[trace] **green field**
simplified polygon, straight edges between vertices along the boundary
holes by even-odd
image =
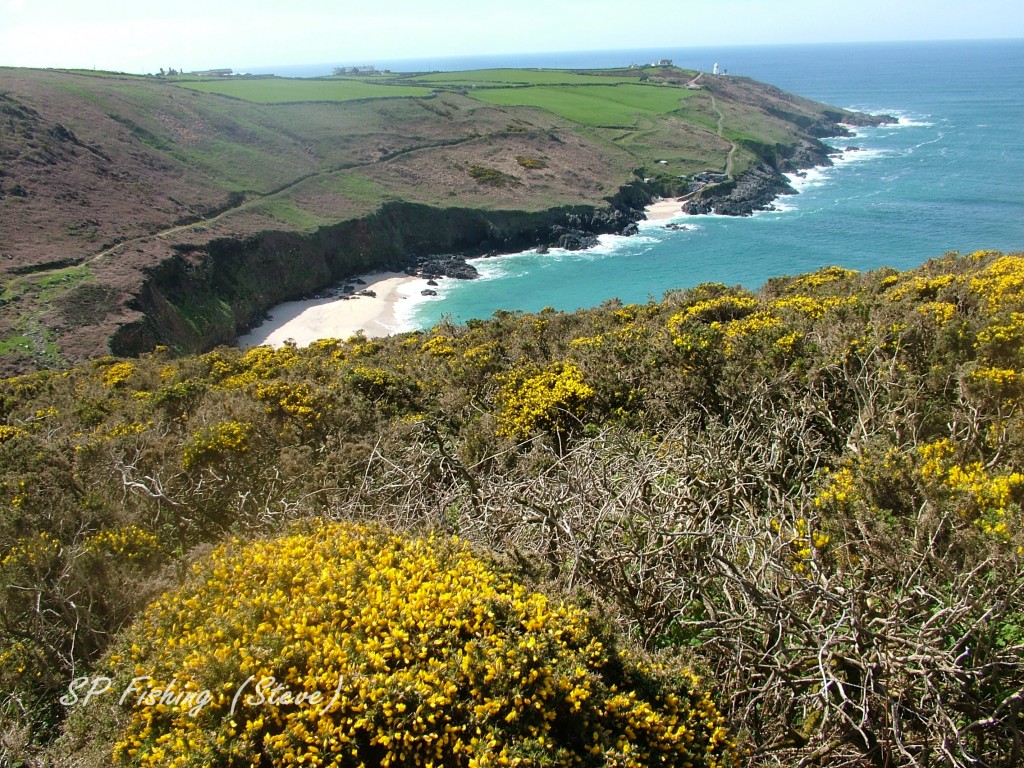
[[[412,81],[437,85],[471,86],[484,85],[572,85],[638,83],[640,75],[640,71],[634,76],[626,76],[591,74],[581,74],[570,71],[554,70],[509,69],[491,69],[461,72],[435,73],[410,78]]]
[[[310,80],[283,78],[255,78],[251,79],[224,79],[182,82],[180,86],[203,92],[218,94],[257,103],[279,103],[321,101],[346,101],[362,99],[423,96],[430,93],[427,87],[392,85],[384,83],[369,83],[359,80],[348,79]]]
[[[673,87],[637,85],[566,86],[486,89],[472,95],[481,101],[502,106],[526,106],[544,109],[578,123],[593,126],[634,126],[638,117],[668,114],[681,108],[681,101],[696,92]]]

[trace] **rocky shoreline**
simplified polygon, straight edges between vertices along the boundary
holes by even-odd
[[[730,216],[750,216],[756,211],[772,209],[775,199],[782,195],[796,194],[796,191],[782,173],[764,164],[759,163],[752,166],[733,181],[722,183],[702,195],[699,190],[695,196],[681,204],[681,211],[690,215],[713,213]]]
[[[572,212],[566,215],[562,222],[552,224],[544,231],[538,232],[533,243],[525,248],[533,247],[541,254],[546,254],[553,248],[576,251],[592,248],[599,244],[599,236],[603,234],[614,234],[626,236],[638,234],[638,222],[645,218],[643,207],[635,207],[629,203],[618,206],[586,212]],[[409,274],[432,280],[442,277],[458,279],[474,279],[480,274],[468,259],[497,256],[514,251],[518,246],[510,248],[510,242],[499,242],[485,241],[475,248],[459,254],[423,255],[416,257],[415,267],[408,270]],[[648,203],[650,195],[641,200]]]
[[[749,216],[758,211],[774,210],[774,202],[780,196],[797,194],[786,175],[833,165],[831,157],[843,151],[824,144],[821,138],[848,138],[854,136],[847,126],[877,126],[899,122],[894,116],[862,113],[846,113],[812,126],[807,132],[815,138],[790,148],[781,157],[777,146],[759,152],[762,158],[732,180],[723,173],[709,172],[695,176],[679,200],[681,212],[689,215],[714,214],[729,216]],[[627,202],[619,201],[607,209],[594,211],[589,216],[577,213],[568,214],[564,223],[552,224],[546,232],[537,233],[533,243],[522,249],[533,247],[542,255],[554,248],[575,251],[596,247],[601,234],[635,235],[638,231],[638,222],[645,219],[644,207],[655,198],[648,192],[637,194],[635,186],[634,193]],[[467,259],[499,255],[512,251],[508,244],[485,241],[477,248],[465,253],[417,257],[416,267],[408,273],[431,279],[442,277],[473,280],[479,273]]]
[[[774,210],[773,203],[779,196],[797,194],[785,174],[802,172],[812,168],[833,166],[832,156],[842,152],[823,143],[820,138],[848,138],[853,136],[847,125],[867,127],[898,123],[898,119],[890,115],[871,115],[864,113],[852,113],[842,116],[846,123],[824,122],[812,127],[808,133],[818,138],[799,144],[787,156],[778,157],[777,148],[764,149],[758,153],[762,160],[753,164],[735,179],[721,180],[724,174],[706,174],[707,179],[697,178],[681,201],[681,212],[692,215],[713,213],[730,216],[748,216],[757,211]]]

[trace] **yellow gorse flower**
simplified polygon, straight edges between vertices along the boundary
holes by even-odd
[[[102,379],[104,384],[109,387],[115,387],[124,383],[136,374],[136,368],[131,362],[120,362],[112,365],[105,369],[102,374]]]
[[[192,582],[154,602],[110,661],[120,681],[146,676],[146,686],[175,693],[163,702],[145,700],[137,685],[124,702],[124,726],[112,750],[117,764],[143,766],[257,765],[418,766],[568,766],[727,765],[733,749],[720,714],[690,673],[659,670],[615,649],[581,609],[555,602],[498,574],[456,540],[429,539],[412,541],[362,527],[328,524],[271,541],[224,546],[196,568]]]
[[[523,377],[514,375],[507,380],[499,398],[503,407],[499,420],[499,429],[502,434],[517,439],[524,439],[537,429],[561,431],[579,420],[585,415],[587,407],[596,394],[595,390],[585,382],[582,371],[573,363],[561,363],[535,374]]]
[[[246,453],[249,449],[250,436],[253,430],[253,424],[232,420],[219,423],[201,430],[192,437],[183,450],[182,461],[185,470],[211,463],[226,456]]]

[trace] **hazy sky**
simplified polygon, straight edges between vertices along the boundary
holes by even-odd
[[[245,0],[0,0],[0,65],[94,68],[153,73],[163,67],[194,69],[313,63],[366,64],[402,58],[536,52],[780,43],[998,38],[1024,38],[1024,3],[1019,0],[863,0],[847,5],[810,0],[652,0],[637,4],[618,0],[505,0],[499,4],[476,0]]]

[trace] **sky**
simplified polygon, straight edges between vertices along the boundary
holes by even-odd
[[[342,65],[371,64],[399,59],[566,51],[589,51],[738,45],[921,40],[1024,38],[1024,4],[1019,0],[862,0],[849,4],[823,3],[819,0],[646,0],[642,4],[611,0],[505,0],[499,4],[478,0],[245,0],[0,0],[0,65],[111,70],[146,74],[168,67],[187,71],[228,67],[240,72],[263,65],[335,64]]]

